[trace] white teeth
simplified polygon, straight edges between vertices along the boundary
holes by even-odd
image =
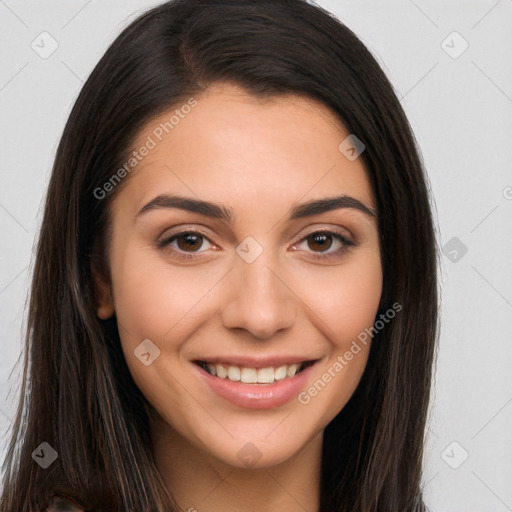
[[[300,365],[295,363],[296,364],[289,365],[287,369],[287,376],[290,377],[294,376],[297,372]]]
[[[241,370],[241,374],[240,378],[241,382],[246,383],[257,383],[258,381],[257,373],[256,369],[252,368],[244,368]]]
[[[272,383],[274,380],[274,369],[272,368],[262,368],[264,369],[259,369],[257,372],[257,379],[258,383]]]
[[[274,372],[274,379],[276,380],[280,380],[284,379],[287,375],[287,366],[285,365],[277,368]]]
[[[226,378],[228,374],[225,368],[222,364],[217,364],[216,367],[216,372],[218,377],[222,378]]]
[[[240,368],[239,368],[235,366],[229,366],[228,373],[227,375],[229,380],[236,381],[240,381],[241,375]]]
[[[302,367],[302,363],[296,363],[288,365],[283,365],[275,368],[271,367],[262,368],[258,369],[234,366],[235,365],[204,363],[204,367],[209,373],[222,379],[226,378],[232,381],[250,384],[258,383],[263,384],[269,384],[296,375]]]

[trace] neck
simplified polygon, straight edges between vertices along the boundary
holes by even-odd
[[[320,491],[320,479],[322,444],[322,433],[320,433],[291,458],[278,465],[257,469],[233,467],[220,461],[197,447],[159,418],[151,421],[151,434],[154,458],[158,469],[168,490],[182,509],[189,512],[259,512],[263,509],[267,512],[315,512],[319,511]]]

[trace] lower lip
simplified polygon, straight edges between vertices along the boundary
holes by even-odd
[[[194,365],[203,379],[216,394],[234,404],[241,407],[255,409],[269,409],[281,406],[297,396],[304,387],[316,363],[312,364],[302,371],[294,376],[269,384],[248,384],[232,381],[227,378],[221,378],[214,376],[195,363]]]

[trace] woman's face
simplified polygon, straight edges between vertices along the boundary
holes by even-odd
[[[184,441],[208,456],[234,466],[269,467],[291,458],[316,437],[345,405],[359,383],[370,349],[357,336],[373,325],[383,287],[374,200],[362,160],[339,145],[350,135],[324,104],[291,94],[262,101],[231,85],[217,84],[186,107],[177,106],[151,123],[134,144],[138,162],[112,204],[111,217],[113,232],[110,249],[111,290],[100,287],[100,318],[116,314],[124,355],[133,378],[164,424]]]

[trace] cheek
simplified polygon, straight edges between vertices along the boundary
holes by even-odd
[[[178,382],[184,381],[186,375],[177,358],[183,343],[198,326],[201,320],[199,317],[207,300],[208,293],[219,279],[215,272],[189,267],[172,265],[154,249],[128,243],[112,249],[112,275],[114,304],[123,353],[130,372],[138,387],[152,404],[157,404],[165,395],[165,411],[181,411],[190,405],[186,400],[189,395],[182,396]],[[140,352],[139,345],[148,338],[160,352],[154,364],[146,366],[136,357]],[[179,423],[179,419],[173,419]]]
[[[114,303],[120,329],[124,328],[127,334],[124,339],[137,338],[133,341],[149,338],[161,339],[171,332],[182,318],[194,315],[194,311],[219,279],[215,272],[209,272],[205,269],[181,267],[169,263],[153,249],[132,247],[128,246],[117,252],[112,274]]]
[[[332,271],[301,280],[301,291],[307,299],[311,322],[323,333],[330,346],[329,355],[319,368],[319,372],[298,397],[298,401],[304,406],[305,417],[309,415],[320,418],[319,423],[325,426],[333,419],[346,404],[358,385],[367,363],[371,340],[367,330],[373,326],[378,309],[382,290],[382,276],[380,260],[375,253],[368,253],[365,258],[361,255]]]
[[[382,291],[382,276],[380,260],[378,253],[368,251],[357,256],[336,267],[327,267],[311,273],[305,273],[295,278],[298,286],[298,293],[303,299],[311,313],[311,321],[319,326],[333,346],[335,350],[345,350],[345,346],[362,331],[373,324],[378,308]]]

